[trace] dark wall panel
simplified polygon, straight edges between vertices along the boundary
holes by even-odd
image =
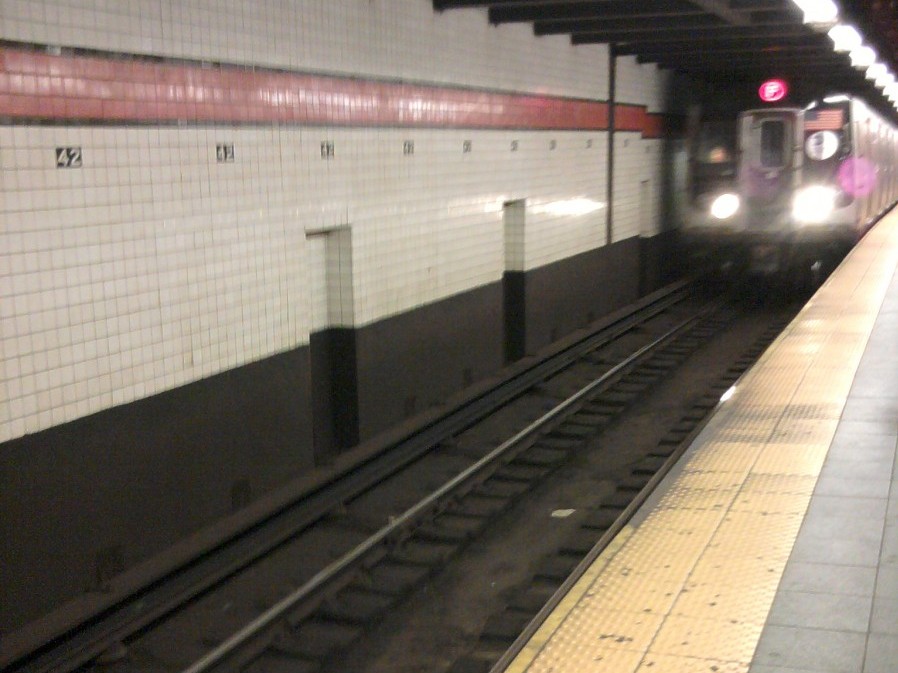
[[[356,378],[357,367],[356,358],[356,331],[350,328],[332,328],[310,335],[312,396],[313,440],[316,465],[330,463],[338,453],[358,443],[358,388]]]
[[[569,259],[539,268],[527,273],[526,284],[527,323],[526,348],[528,353],[533,353],[608,313],[633,301],[639,296],[640,257],[639,238],[632,238]]]
[[[503,276],[503,291],[504,299],[503,310],[504,314],[505,358],[506,363],[511,363],[523,357],[526,353],[526,332],[527,318],[526,295],[526,285],[527,273],[519,271],[506,271]]]
[[[362,441],[444,401],[448,396],[500,369],[503,363],[503,302],[501,281],[359,329],[357,335],[360,437]]]
[[[509,274],[501,281],[356,330],[336,328],[313,336],[311,346],[274,356],[192,384],[0,445],[0,529],[6,538],[0,548],[0,630],[10,629],[72,598],[101,586],[105,581],[314,468],[317,450],[319,462],[445,402],[447,398],[504,367],[507,353],[534,352],[631,301],[664,281],[667,235],[648,240],[632,239],[525,273]]]
[[[359,329],[356,335],[360,437],[363,441],[411,417],[443,402],[448,396],[500,369],[505,361],[535,351],[640,297],[642,285],[654,289],[664,276],[658,267],[663,260],[664,242],[653,239],[646,242],[636,237],[525,273],[506,273],[501,283],[482,288]]]
[[[675,280],[684,272],[678,256],[677,232],[672,230],[650,238],[640,238],[640,295],[646,295]]]
[[[0,630],[9,629],[85,592],[100,587],[107,579],[160,552],[187,535],[226,516],[311,466],[311,421],[307,348],[272,357],[213,377],[0,445],[0,529],[4,537],[0,550]]]

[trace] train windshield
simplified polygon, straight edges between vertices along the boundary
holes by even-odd
[[[791,112],[777,112],[773,113],[761,112],[751,112],[744,115],[740,140],[744,166],[767,171],[784,169],[792,165],[793,157],[793,134],[797,117]]]
[[[759,145],[760,157],[760,165],[765,168],[783,168],[786,164],[786,145],[785,141],[787,137],[786,124],[780,120],[767,120],[760,123],[760,141]]]
[[[731,189],[735,179],[737,126],[734,119],[727,120],[707,120],[698,129],[692,145],[690,159],[690,190],[691,198],[695,199],[710,193],[714,194]]]
[[[736,142],[736,124],[731,120],[725,121],[712,121],[706,122],[700,127],[694,153],[694,158],[697,162],[705,164],[712,164],[720,166],[734,161]]]

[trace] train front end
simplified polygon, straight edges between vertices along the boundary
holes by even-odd
[[[697,201],[686,233],[693,247],[702,251],[717,264],[752,274],[798,273],[821,265],[845,249],[844,243],[852,240],[856,218],[853,195],[841,187],[840,172],[844,172],[851,150],[848,101],[832,103],[805,110],[797,108],[769,108],[746,111],[740,114],[736,126],[737,145],[733,179],[725,189],[712,190]]]

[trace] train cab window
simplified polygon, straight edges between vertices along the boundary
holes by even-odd
[[[739,126],[740,130],[741,170],[746,168],[758,170],[778,172],[791,166],[793,162],[794,143],[793,138],[796,121],[796,113],[789,111],[755,111],[741,114]]]
[[[760,165],[765,168],[783,168],[786,164],[786,142],[787,134],[785,122],[778,120],[767,120],[760,123]]]
[[[705,122],[699,130],[693,157],[699,163],[716,165],[733,164],[736,144],[736,127],[732,120],[727,121],[713,121]]]
[[[709,193],[716,193],[730,189],[736,174],[736,143],[737,130],[735,120],[731,119],[721,120],[704,120],[690,146],[690,193],[693,200]]]

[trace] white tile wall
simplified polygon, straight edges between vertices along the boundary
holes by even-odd
[[[636,236],[653,236],[661,231],[662,165],[662,144],[660,140],[641,138],[639,134],[622,132],[615,135],[615,169],[613,223],[613,241],[617,242]],[[643,183],[648,183],[644,189]]]
[[[280,180],[279,135],[269,130],[227,130],[227,138],[235,141],[242,160],[229,165],[215,163],[215,142],[223,131],[208,130],[17,127],[0,127],[0,272],[3,398],[10,407],[0,426],[0,438],[7,439],[151,394],[296,345],[307,339],[303,235],[290,226]],[[55,146],[82,146],[85,167],[67,170],[55,168]]]
[[[313,320],[310,230],[351,226],[352,302],[340,320],[359,326],[501,279],[505,260],[502,204],[511,199],[527,200],[523,268],[530,269],[598,247],[605,243],[606,133],[335,128],[0,126],[0,442],[167,389],[306,343]],[[605,98],[606,51],[602,47],[572,48],[566,40],[534,38],[528,26],[490,27],[480,10],[433,14],[429,1],[204,1],[0,0],[0,37],[108,49],[229,60]],[[615,239],[640,234],[632,203],[640,179],[652,179],[658,141],[643,141],[635,134],[622,134],[636,141],[617,152]],[[627,65],[619,75],[625,102],[656,104],[651,94],[660,77],[653,71]],[[56,169],[54,147],[79,146],[83,151],[83,169]],[[216,163],[215,144],[234,143],[236,161]],[[321,159],[320,142],[334,142],[335,156]],[[403,141],[414,140],[414,155],[403,155]]]
[[[616,242],[635,236],[653,236],[661,231],[663,171],[662,141],[657,139],[642,139],[638,133],[620,132],[615,137],[615,160],[613,226],[612,239]],[[661,113],[665,111],[665,101],[670,80],[670,74],[652,64],[638,64],[635,57],[619,57],[617,64],[617,81],[616,100],[620,103],[645,105],[650,113]]]
[[[529,148],[533,162],[544,164],[547,174],[541,179],[531,180],[529,184],[525,258],[525,269],[530,269],[557,261],[604,245],[607,213],[606,177],[607,169],[607,133],[546,133],[535,139],[536,148]],[[549,149],[551,140],[556,140],[555,150]],[[562,180],[552,178],[564,175]],[[541,152],[545,158],[538,158]]]
[[[639,64],[634,56],[618,57],[617,66],[616,98],[618,103],[625,103],[647,105],[649,112],[664,112],[665,106],[666,88],[670,79],[670,73],[657,67],[653,64]]]
[[[431,0],[219,0],[131,0],[122,3],[105,0],[0,0],[0,39],[205,60],[457,84],[595,98],[607,98],[607,48],[595,45],[571,46],[567,36],[534,37],[529,24],[489,25],[484,10],[470,9],[434,13]]]
[[[6,127],[0,127],[0,270],[3,282],[3,378],[12,422],[3,426],[5,439],[175,386],[307,342],[310,310],[307,230],[349,223],[352,231],[353,311],[357,326],[501,279],[505,258],[502,207],[507,200],[526,199],[525,268],[530,269],[600,246],[604,241],[606,144],[605,133],[339,129]],[[620,238],[641,233],[627,228],[627,165],[643,176],[648,168],[643,156],[618,149],[621,172],[616,232]],[[55,168],[55,146],[82,146],[84,168],[65,170]],[[237,161],[220,165],[215,158],[216,142],[233,142]],[[324,138],[335,143],[335,157],[322,160],[319,145]],[[415,154],[402,155],[403,140],[414,139]],[[639,149],[657,144],[628,134]],[[471,152],[463,152],[464,140],[471,140]]]

